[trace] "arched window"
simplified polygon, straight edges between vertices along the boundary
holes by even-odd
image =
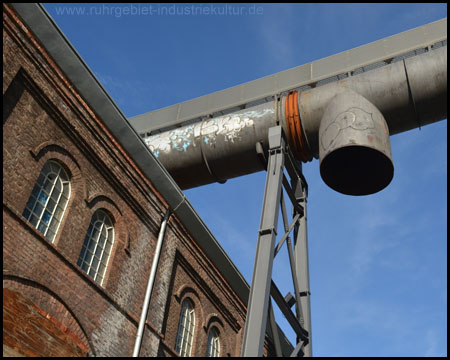
[[[210,328],[208,336],[208,341],[207,348],[206,357],[220,357],[220,346],[219,333],[218,329],[214,326]]]
[[[53,242],[57,233],[69,200],[71,191],[70,179],[65,170],[55,161],[49,159],[44,165],[30,196],[22,215],[48,239]]]
[[[192,303],[189,299],[185,299],[182,304],[179,323],[176,339],[175,350],[181,356],[190,356],[191,354],[195,323],[195,319],[194,308]]]
[[[103,210],[99,208],[93,215],[85,237],[83,245],[77,264],[83,270],[98,283],[102,285],[109,260],[113,243],[114,243],[114,230],[112,221],[108,214]]]

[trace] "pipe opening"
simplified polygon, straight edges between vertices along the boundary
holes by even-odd
[[[381,152],[364,146],[347,146],[336,150],[328,155],[321,161],[320,168],[321,177],[326,184],[334,190],[347,195],[356,195],[356,196],[373,194],[385,188],[391,181],[393,177],[394,169],[392,161],[385,155]]]
[[[319,131],[319,145],[320,171],[322,178],[327,185],[338,192],[349,195],[367,195],[375,193],[385,188],[392,180],[394,171],[389,138],[389,131],[383,116],[379,110],[365,98],[349,89],[333,97],[327,107],[322,118]]]

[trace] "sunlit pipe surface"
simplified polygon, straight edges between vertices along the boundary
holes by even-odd
[[[172,130],[144,139],[155,156],[159,159],[182,189],[192,188],[215,182],[223,182],[228,179],[260,171],[264,169],[255,149],[258,142],[262,144],[264,149],[268,149],[267,138],[269,128],[281,124],[288,137],[290,146],[299,160],[304,162],[319,157],[319,129],[324,112],[332,99],[340,93],[350,90],[362,96],[375,106],[382,114],[387,124],[390,135],[399,133],[445,119],[447,114],[447,45],[446,46],[369,71],[334,82],[297,93],[293,92],[277,100],[222,116],[208,119]]]

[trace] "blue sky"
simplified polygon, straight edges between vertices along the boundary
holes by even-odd
[[[308,223],[313,349],[314,356],[447,356],[447,120],[440,122],[391,137],[395,173],[392,183],[380,193],[363,197],[345,196],[330,189],[320,179],[318,159],[303,166],[309,186]],[[249,81],[365,44],[446,17],[447,4],[403,4],[229,4],[235,9],[243,6],[245,14],[212,15],[196,13],[173,14],[169,4],[153,5],[153,15],[131,15],[131,5],[97,5],[44,4],[47,10],[126,116],[131,117]],[[215,184],[185,191],[189,200],[247,280],[251,280],[264,188],[265,172],[230,180],[225,185]],[[273,277],[283,293],[292,290],[285,247],[275,260]],[[277,319],[292,342],[296,340],[280,314],[276,312]],[[217,4],[217,10],[226,4]]]

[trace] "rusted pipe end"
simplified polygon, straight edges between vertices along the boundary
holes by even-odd
[[[285,116],[286,120],[287,130],[289,141],[297,158],[303,162],[308,162],[312,160],[312,156],[307,145],[306,140],[303,134],[302,130],[301,123],[298,106],[298,91],[292,91],[286,96],[285,103]]]

